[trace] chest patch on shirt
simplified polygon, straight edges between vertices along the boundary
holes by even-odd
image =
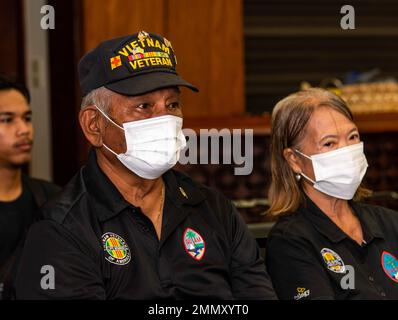
[[[102,237],[102,241],[105,254],[105,259],[111,263],[118,265],[125,265],[129,263],[131,259],[131,255],[130,250],[124,239],[118,235],[111,232],[106,232]]]
[[[397,258],[390,253],[386,251],[383,251],[381,258],[381,263],[384,271],[390,279],[398,283],[398,262]]]
[[[338,254],[332,250],[328,248],[324,248],[321,250],[321,254],[326,265],[328,269],[329,270],[336,273],[345,273],[346,270],[344,262]]]
[[[206,248],[205,241],[201,235],[197,232],[191,228],[187,228],[184,233],[183,236],[183,243],[186,251],[190,256],[196,260],[201,260],[203,257],[205,253]]]

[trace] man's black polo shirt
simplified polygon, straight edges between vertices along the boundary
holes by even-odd
[[[278,297],[284,299],[398,299],[398,213],[388,209],[354,202],[350,202],[351,207],[359,219],[362,227],[365,243],[361,246],[349,237],[330,220],[308,197],[305,205],[301,206],[297,212],[291,215],[280,218],[271,232],[267,244],[267,252],[266,263]]]
[[[68,185],[61,195],[42,209],[45,219],[32,226],[27,239],[17,280],[17,299],[51,298],[82,299],[181,299],[194,297],[229,299],[237,298],[248,299],[267,299],[275,296],[257,246],[236,209],[220,194],[194,182],[188,177],[172,170],[163,175],[166,191],[161,238],[159,242],[151,221],[137,208],[126,202],[114,186],[97,165],[95,155],[92,151],[88,164]],[[53,266],[55,275],[55,289],[42,290],[41,285],[41,269],[44,265]]]

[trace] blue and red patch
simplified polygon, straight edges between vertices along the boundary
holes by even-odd
[[[196,260],[201,260],[203,257],[205,253],[206,249],[206,245],[204,240],[202,236],[196,231],[190,228],[187,228],[184,233],[183,235],[183,239],[184,247],[186,251],[190,256]]]
[[[384,271],[391,280],[398,283],[398,261],[396,257],[390,253],[384,250],[381,256],[381,264],[383,268]]]

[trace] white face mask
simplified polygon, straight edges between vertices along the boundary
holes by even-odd
[[[117,154],[103,143],[103,146],[111,152],[116,155],[120,162],[130,170],[139,176],[146,179],[157,179],[165,172],[173,167],[179,159],[181,150],[185,148],[186,144],[186,140],[182,130],[182,118],[176,116],[168,115],[125,123],[123,123],[123,127],[119,126],[100,109],[96,107],[110,122],[121,129],[125,132],[126,145],[127,149],[125,153]]]
[[[315,182],[303,173],[300,174],[312,183],[314,188],[328,195],[341,199],[349,200],[353,198],[366,172],[368,165],[364,152],[363,142],[360,143],[319,154],[308,156],[296,149],[295,151],[312,161],[313,168],[315,176]]]

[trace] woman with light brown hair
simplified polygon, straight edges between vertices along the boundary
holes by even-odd
[[[269,213],[278,219],[267,240],[267,266],[279,299],[398,299],[398,213],[389,209],[368,205],[360,202],[361,198],[371,195],[370,191],[361,186],[368,165],[358,129],[353,120],[353,116],[346,104],[340,97],[326,90],[315,88],[295,93],[283,99],[275,106],[272,116],[271,145],[271,162],[272,182],[269,192],[270,206]]]

